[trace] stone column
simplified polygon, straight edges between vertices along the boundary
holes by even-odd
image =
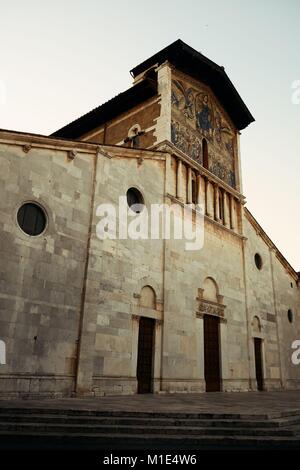
[[[154,354],[154,362],[153,379],[154,377],[153,384],[153,392],[157,394],[160,390],[161,368],[162,346],[162,320],[156,320],[155,325],[155,331]]]
[[[206,212],[206,207],[205,188],[205,181],[204,177],[199,174],[197,176],[196,182],[197,180],[197,204],[202,207],[204,215]]]
[[[188,168],[187,185],[187,203],[190,204],[193,202],[192,199],[192,170],[189,166]]]
[[[230,196],[230,227],[233,231],[234,230],[236,229],[236,225],[235,208],[235,203],[234,198],[231,194]]]
[[[220,318],[220,347],[221,377],[221,390],[223,391],[227,391],[227,383],[230,378],[228,364],[228,353],[227,330],[227,323],[226,319],[222,318]]]
[[[225,190],[223,193],[223,201],[224,219],[224,226],[228,228],[229,228],[230,224],[230,218],[229,209],[228,200],[228,196]]]
[[[202,182],[201,175],[199,174],[197,174],[196,179],[197,190],[196,199],[197,204],[201,204],[203,203],[202,198]]]
[[[165,187],[166,194],[170,194],[174,196],[176,196],[176,194],[174,194],[173,177],[172,161],[172,157],[171,154],[167,153],[165,156],[166,160],[166,164],[165,168],[166,174],[165,176],[166,180],[166,189]]]
[[[214,217],[217,222],[220,222],[220,215],[219,198],[219,188],[217,184],[215,184],[214,187]]]
[[[177,172],[176,191],[176,196],[179,200],[184,201],[183,192],[184,187],[183,189],[184,183],[183,185],[182,170],[182,162],[179,158],[177,161]]]
[[[214,202],[213,197],[214,199],[213,191],[213,187],[211,183],[207,180],[206,181],[206,213],[208,217],[213,218],[214,216]]]

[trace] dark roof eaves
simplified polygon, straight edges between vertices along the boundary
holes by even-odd
[[[57,137],[76,138],[81,136],[88,132],[91,128],[91,125],[98,127],[107,122],[113,119],[117,116],[131,108],[157,95],[157,89],[146,80],[143,81],[120,93],[110,100],[92,110],[51,134],[51,136]]]

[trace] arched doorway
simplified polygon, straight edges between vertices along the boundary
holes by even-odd
[[[153,368],[154,336],[155,320],[151,318],[144,317],[140,317],[139,324],[138,347],[137,367],[137,371],[138,393],[152,393],[153,389]]]
[[[260,320],[258,316],[254,316],[252,323],[253,336],[254,344],[254,353],[255,371],[255,375],[257,387],[257,391],[263,391],[264,387],[263,366],[262,343],[262,337],[261,331],[262,329]]]
[[[206,277],[203,283],[203,288],[198,289],[198,296],[197,298],[199,302],[198,313],[198,317],[203,318],[204,367],[204,375],[206,391],[208,392],[221,391],[221,381],[222,377],[221,370],[221,365],[222,361],[221,354],[221,323],[226,323],[224,312],[226,306],[223,303],[223,296],[220,295],[218,286],[215,280],[211,277]]]
[[[204,315],[204,372],[206,387],[206,391],[209,392],[220,391],[221,387],[220,360],[219,327],[219,319],[217,316],[209,315]]]

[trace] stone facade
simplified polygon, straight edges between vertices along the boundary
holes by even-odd
[[[220,389],[226,391],[257,390],[254,338],[260,338],[264,388],[268,390],[300,388],[300,366],[291,364],[292,342],[300,338],[300,294],[297,275],[246,208],[241,189],[238,132],[208,86],[185,76],[167,62],[157,67],[158,95],[102,126],[84,133],[79,141],[0,131],[1,186],[0,231],[1,273],[0,306],[0,340],[6,347],[6,362],[0,361],[0,397],[93,396],[136,393],[138,389],[139,338],[141,317],[154,320],[151,383],[153,393],[201,392],[206,390],[205,318],[217,318],[219,335]],[[204,208],[204,247],[197,251],[186,251],[183,240],[101,239],[97,237],[98,205],[110,203],[117,207],[120,199],[132,187],[139,190],[148,209],[153,204],[202,204]],[[35,202],[43,207],[47,217],[47,227],[40,236],[28,236],[19,228],[16,213],[25,201]],[[199,158],[178,143],[171,131],[175,119],[191,128],[195,139],[199,139]],[[203,167],[202,138],[207,139],[212,166]],[[137,149],[127,140],[130,129],[137,126],[140,131]],[[258,270],[254,256],[260,255],[262,265]],[[287,310],[293,312],[293,322],[288,321]]]

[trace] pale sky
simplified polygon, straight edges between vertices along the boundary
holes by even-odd
[[[279,249],[296,270],[300,270],[299,234],[300,230],[299,204],[300,200],[299,180],[300,168],[300,104],[292,104],[293,83],[300,79],[300,0],[154,0],[150,1],[138,0],[38,0],[0,0],[0,128],[48,134],[128,88],[132,82],[129,70],[170,43],[179,38],[217,63],[223,66],[255,118],[255,122],[243,131],[241,137],[241,149],[244,193],[248,201],[247,206]]]

